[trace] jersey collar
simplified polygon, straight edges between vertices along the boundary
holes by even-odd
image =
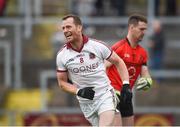
[[[83,39],[83,43],[81,48],[78,50],[77,50],[72,47],[70,42],[67,42],[67,49],[71,49],[70,48],[78,52],[80,52],[82,49],[85,43],[87,43],[89,39],[88,38],[88,37],[82,34]]]
[[[128,38],[127,37],[125,38],[128,43],[128,44],[131,48],[136,49],[139,45],[139,43],[136,47],[132,47]]]
[[[130,46],[131,46],[129,41],[127,37],[125,38],[129,45]]]

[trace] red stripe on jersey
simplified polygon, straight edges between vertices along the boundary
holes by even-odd
[[[112,49],[110,55],[105,59],[108,60],[110,58],[113,52],[113,51]]]
[[[73,48],[70,42],[67,42],[67,49],[71,48],[73,50],[80,53],[82,50],[84,46],[84,44],[88,42],[89,38],[87,36],[83,35],[82,36],[83,41],[81,46],[80,49],[77,49]]]
[[[96,42],[100,43],[107,47],[111,52],[110,55],[105,59],[108,60],[109,59],[113,52],[113,50],[107,45],[108,44],[104,42],[99,40],[94,39],[90,39]]]
[[[62,72],[67,72],[67,70],[58,70],[56,71],[61,73]]]

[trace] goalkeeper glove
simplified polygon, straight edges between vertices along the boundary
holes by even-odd
[[[93,100],[95,92],[93,89],[95,87],[87,87],[80,89],[77,91],[77,95],[84,98],[88,99]]]
[[[132,101],[132,92],[130,88],[130,85],[128,84],[123,84],[123,86],[121,92],[121,100],[125,103],[131,103]]]
[[[138,79],[136,85],[137,85],[136,89],[139,90],[144,90],[145,91],[149,89],[152,85],[152,79],[150,78],[146,78],[142,77]]]

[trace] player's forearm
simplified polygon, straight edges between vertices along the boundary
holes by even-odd
[[[116,67],[123,82],[124,81],[128,81],[129,83],[129,76],[127,68],[123,60],[121,58],[118,63],[117,62]]]
[[[106,60],[104,61],[105,67],[106,70],[108,68],[113,64]]]
[[[58,83],[59,85],[62,90],[68,92],[72,94],[76,94],[77,90],[77,88],[73,85],[67,82],[60,80],[62,81],[58,81]]]
[[[113,52],[111,56],[108,60],[110,62],[115,65],[122,80],[122,81],[126,81],[129,82],[129,76],[127,68],[123,60],[114,52]]]
[[[142,66],[141,73],[141,77],[150,78],[151,78],[151,76],[149,72],[149,70],[147,66]]]

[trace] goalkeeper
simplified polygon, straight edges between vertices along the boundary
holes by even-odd
[[[148,70],[147,63],[148,58],[147,57],[147,53],[145,49],[141,46],[140,46],[139,42],[142,41],[144,35],[147,28],[147,19],[143,15],[135,14],[134,14],[129,17],[128,24],[128,33],[126,37],[113,45],[112,48],[124,61],[128,70],[130,79],[130,84],[122,82],[120,77],[115,66],[110,64],[111,63],[106,62],[107,72],[108,76],[111,81],[112,86],[116,89],[117,94],[120,98],[120,102],[117,108],[120,112],[121,116],[116,116],[115,120],[116,119],[114,124],[120,126],[133,126],[134,124],[134,117],[132,99],[132,89],[135,84],[137,85],[136,89],[139,90],[148,90],[152,85],[152,80]],[[126,90],[131,92],[131,94],[126,94]],[[138,79],[139,75],[141,77]]]

